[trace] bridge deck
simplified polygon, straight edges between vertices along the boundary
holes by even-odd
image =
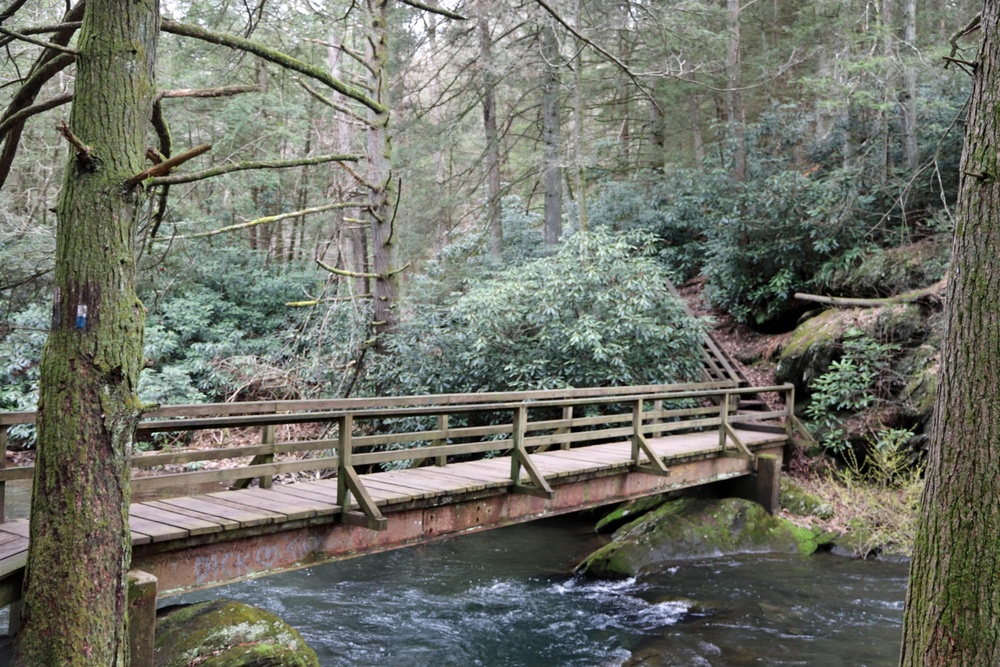
[[[216,543],[227,541],[226,533],[245,534],[247,528],[255,528],[255,532],[280,532],[284,523],[336,521],[341,508],[337,503],[337,479],[274,485],[271,489],[253,488],[134,503],[130,510],[130,524],[134,548],[146,545],[160,552],[184,549],[200,538]],[[453,497],[492,490],[501,490],[512,485],[510,456],[491,459],[360,475],[364,488],[392,523],[392,512],[420,502],[428,504],[445,504]],[[576,479],[623,473],[633,466],[630,441],[530,454],[531,460],[546,479],[555,486],[564,478]],[[678,462],[719,457],[720,453],[718,430],[647,439],[651,448],[668,466]],[[29,521],[20,519],[0,524],[0,581],[17,572],[26,562]],[[786,443],[786,435],[740,430],[740,439],[752,449]],[[522,472],[522,481],[529,482],[527,473]]]

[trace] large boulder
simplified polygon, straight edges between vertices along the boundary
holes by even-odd
[[[296,630],[270,612],[232,600],[223,599],[198,604],[174,607],[161,610],[157,621],[154,663],[155,667],[187,667],[195,664],[201,667],[319,667],[317,656]]]
[[[849,330],[857,328],[864,313],[857,309],[842,309],[834,308],[823,311],[801,323],[793,332],[781,352],[775,372],[775,378],[778,383],[791,383],[795,385],[798,400],[807,397],[810,383],[827,371],[830,364],[842,355],[842,341]]]
[[[596,577],[623,578],[637,575],[645,566],[672,560],[712,557],[735,553],[768,552],[811,553],[817,549],[820,531],[796,526],[790,522],[770,515],[758,503],[734,498],[714,500],[684,498],[665,504],[619,529],[611,542],[588,556],[577,568],[578,573]]]

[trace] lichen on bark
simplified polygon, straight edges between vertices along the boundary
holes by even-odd
[[[154,66],[158,34],[159,8],[157,0],[88,0],[79,36],[75,91],[69,129],[90,150],[83,156],[73,149],[59,198],[53,319],[42,360],[38,416],[38,450],[33,491],[30,543],[22,612],[22,629],[14,652],[16,666],[126,665],[125,611],[130,545],[128,521],[130,449],[139,413],[135,392],[142,363],[143,308],[135,292],[135,232],[140,200],[138,194],[123,187],[126,180],[141,170],[154,92]]]

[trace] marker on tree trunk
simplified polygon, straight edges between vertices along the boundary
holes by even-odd
[[[77,306],[76,321],[76,329],[85,329],[86,325],[88,308],[87,305],[82,304]]]

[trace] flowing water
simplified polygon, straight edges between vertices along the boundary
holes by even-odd
[[[325,667],[599,667],[628,664],[636,667],[778,665],[831,666],[896,665],[907,569],[904,563],[858,561],[835,556],[746,555],[668,564],[636,580],[599,582],[576,579],[568,572],[583,555],[600,544],[592,534],[591,525],[569,520],[548,520],[450,539],[443,542],[322,565],[166,600],[166,604],[230,597],[268,608],[300,630]]]

